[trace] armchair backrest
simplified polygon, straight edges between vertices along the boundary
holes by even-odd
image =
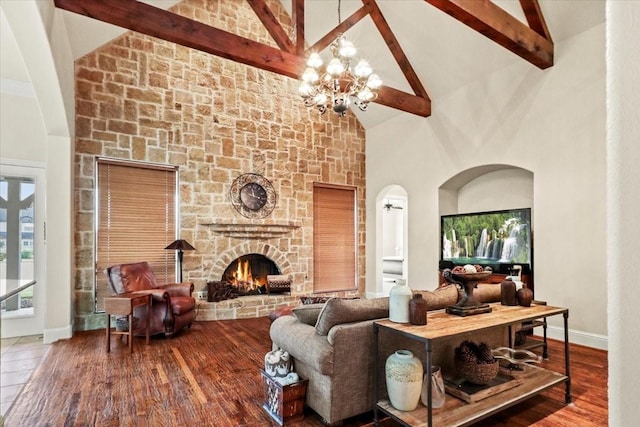
[[[147,262],[140,262],[138,263],[122,264],[111,266],[106,269],[106,274],[112,289],[115,294],[120,294],[124,293],[157,288],[157,282],[154,274]]]

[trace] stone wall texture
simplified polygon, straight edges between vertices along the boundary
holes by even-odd
[[[207,280],[215,280],[221,259],[253,247],[285,260],[280,267],[293,278],[291,295],[254,298],[247,302],[200,303],[204,320],[263,316],[276,307],[295,304],[298,296],[313,294],[313,182],[357,186],[358,220],[358,293],[364,293],[365,203],[365,131],[352,112],[341,118],[329,113],[322,116],[304,106],[297,94],[299,81],[133,32],[128,32],[76,61],[75,69],[76,117],[75,188],[75,330],[95,329],[104,325],[104,316],[95,313],[94,302],[95,271],[94,260],[94,161],[98,156],[179,166],[180,237],[192,243],[198,250],[184,253],[184,279],[194,282],[196,290],[206,290]],[[186,0],[170,9],[175,13],[277,48],[246,0]],[[230,186],[236,177],[249,172],[262,174],[272,182],[277,192],[277,206],[266,219],[247,219],[239,215],[229,200]],[[268,5],[290,33],[290,19],[278,0],[269,0]],[[251,225],[260,231],[254,236],[241,236],[224,231],[235,226],[248,231]]]

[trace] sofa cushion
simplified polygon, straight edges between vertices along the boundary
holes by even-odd
[[[433,291],[421,290],[413,290],[414,295],[420,292],[427,303],[427,310],[435,310],[445,308],[450,305],[454,305],[458,301],[459,295],[457,287],[452,284],[439,287]]]
[[[315,327],[317,335],[327,335],[332,327],[339,324],[357,322],[361,321],[388,317],[389,313],[389,298],[359,299],[346,300],[338,298],[333,298],[326,302],[318,317]]]
[[[316,323],[319,315],[321,311],[325,304],[323,303],[317,303],[315,304],[304,304],[296,307],[292,309],[293,314],[299,321],[308,325],[314,326]]]

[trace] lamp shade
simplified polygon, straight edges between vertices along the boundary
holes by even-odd
[[[185,240],[181,239],[178,239],[169,244],[165,249],[182,250],[195,250],[195,249],[190,243]]]

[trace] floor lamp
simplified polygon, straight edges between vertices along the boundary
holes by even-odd
[[[174,241],[165,248],[167,250],[178,250],[179,269],[179,273],[180,283],[182,283],[183,279],[182,271],[183,255],[183,251],[188,250],[195,250],[195,248],[188,242],[185,240],[179,239]]]

